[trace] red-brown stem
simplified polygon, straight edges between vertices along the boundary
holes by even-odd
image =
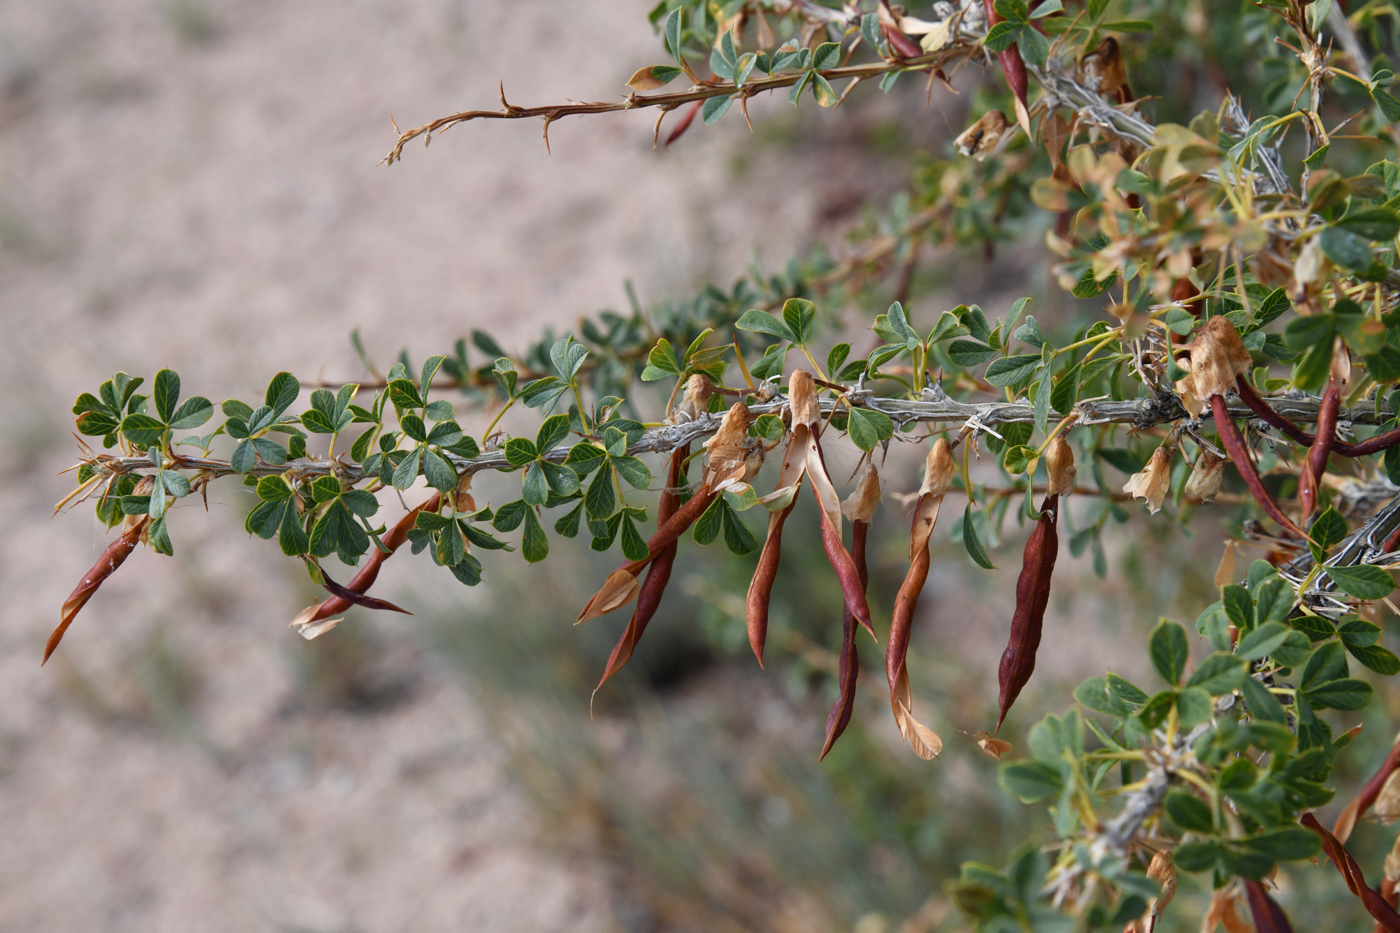
[[[1040,517],[1025,546],[1022,569],[1016,587],[1017,600],[1008,642],[999,664],[999,716],[994,733],[998,732],[1007,712],[1033,673],[1058,549],[1057,515],[1058,511],[1058,495],[1051,494],[1042,502]]]
[[[64,603],[60,622],[47,641],[41,663],[42,667],[56,649],[70,625],[86,603],[106,579],[120,567],[134,549],[149,522],[149,517],[144,517],[127,527],[118,538],[109,544]]]
[[[859,670],[855,620],[853,615],[847,607],[843,612],[842,635],[843,639],[839,657],[838,677],[840,694],[829,712],[826,727],[826,738],[818,760],[823,759],[846,728],[852,716]],[[863,592],[868,587],[868,575],[866,548],[869,524],[859,520],[854,520],[851,556],[857,570]]]
[[[795,506],[795,501],[774,515],[746,598],[746,628],[751,647],[762,669],[769,617],[769,608],[772,589],[777,575],[781,553],[781,537],[784,524]]]
[[[824,509],[820,510],[822,541],[826,555],[836,574],[842,588],[845,606],[862,626],[874,637],[878,638],[874,631],[862,582],[850,554],[843,545],[839,529],[833,528]]]
[[[673,541],[661,549],[652,563],[640,587],[634,612],[628,624],[611,653],[595,692],[629,661],[650,620],[658,609],[673,568],[679,545]],[[662,492],[657,508],[658,530],[675,514],[681,504],[675,490],[680,487],[683,478],[682,467],[690,449],[688,445],[673,452],[670,463],[666,488]]]
[[[427,500],[407,513],[382,540],[387,553],[376,548],[372,550],[366,563],[346,585],[347,589],[363,595],[375,582],[383,562],[397,550],[407,539],[408,532],[415,528],[418,514],[423,511],[435,512],[439,506],[441,497],[440,493],[436,493]],[[349,609],[353,603],[339,597],[333,596],[317,607],[309,622],[319,621]]]
[[[1350,890],[1361,900],[1380,928],[1388,933],[1400,933],[1400,916],[1378,891],[1368,886],[1358,864],[1342,844],[1320,824],[1311,812],[1301,816],[1300,823],[1317,834],[1321,838],[1324,849],[1336,868],[1346,881]]]
[[[1240,433],[1230,416],[1223,395],[1216,394],[1210,399],[1218,434],[1222,444],[1256,500],[1267,515],[1285,529],[1302,538],[1307,537],[1298,526],[1282,512],[1265,487]]]
[[[1316,510],[1322,478],[1326,471],[1328,461],[1335,438],[1338,410],[1340,402],[1340,393],[1335,380],[1330,379],[1321,399],[1317,419],[1317,433],[1307,455],[1299,482],[1298,495],[1303,524],[1307,521]]]
[[[1027,107],[1027,75],[1025,66],[1018,47],[1014,44],[1004,51],[996,53],[1003,70],[1008,85],[1022,105]],[[994,0],[983,0],[989,28],[1001,21],[1001,17],[994,11]]]
[[[1293,928],[1282,908],[1270,896],[1259,881],[1252,879],[1245,879],[1245,885],[1251,914],[1257,933],[1293,933]]]
[[[930,566],[929,548],[925,546],[913,555],[909,569],[896,597],[886,655],[886,669],[889,686],[894,690],[904,669],[912,628],[915,606],[926,582]],[[920,510],[916,508],[914,515],[915,527],[920,519]]]

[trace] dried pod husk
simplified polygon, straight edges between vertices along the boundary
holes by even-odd
[[[45,664],[58,646],[67,630],[86,603],[100,587],[124,562],[139,542],[149,523],[149,516],[142,516],[125,528],[121,535],[107,546],[64,603],[61,610],[61,621],[51,634],[46,644],[41,664]]]
[[[910,567],[896,597],[886,658],[886,673],[891,692],[892,712],[901,734],[921,758],[936,757],[941,749],[941,741],[936,734],[915,719],[911,711],[911,696],[906,661],[915,608],[927,578],[930,564],[929,541],[945,494],[951,483],[953,468],[951,448],[946,440],[938,438],[926,458],[926,476],[912,518],[910,537]]]
[[[1184,489],[1186,495],[1200,498],[1204,501],[1212,501],[1222,486],[1225,458],[1219,457],[1207,450],[1201,449]]]
[[[1161,849],[1156,852],[1150,862],[1146,872],[1149,878],[1161,884],[1161,892],[1153,901],[1149,914],[1154,919],[1161,916],[1174,897],[1177,885],[1177,876],[1170,849]]]
[[[1011,125],[1002,110],[991,110],[986,113],[974,124],[956,138],[954,144],[961,154],[982,161],[997,151],[1002,140]]]
[[[843,606],[842,642],[839,654],[838,671],[839,694],[828,714],[826,725],[826,736],[818,761],[823,760],[848,725],[853,712],[859,669],[859,662],[856,641],[856,621],[849,608]],[[866,549],[869,527],[869,521],[858,518],[853,521],[853,529],[851,553],[863,592],[868,584],[868,572],[866,556]]]
[[[308,641],[316,638],[334,629],[344,620],[344,616],[325,619],[316,619],[315,616],[320,604],[315,603],[305,609],[294,618],[289,626],[299,635]]]
[[[816,385],[810,373],[797,368],[789,378],[789,388],[788,403],[791,409],[793,425],[807,425],[815,434],[820,428],[821,414],[817,399]]]
[[[920,497],[925,496],[934,496],[941,499],[951,487],[956,468],[952,453],[951,445],[944,438],[937,438],[926,456],[925,476],[918,493]]]
[[[678,542],[672,541],[661,549],[649,567],[645,578],[639,586],[636,606],[628,624],[611,653],[602,676],[593,692],[594,696],[607,680],[628,663],[649,622],[658,608],[671,574],[678,549]],[[683,483],[683,466],[691,448],[687,445],[672,452],[668,473],[667,484],[660,497],[657,508],[658,529],[675,514],[681,504],[676,491]]]
[[[1190,378],[1193,395],[1206,402],[1216,395],[1225,395],[1234,388],[1237,377],[1249,370],[1252,360],[1238,333],[1225,317],[1217,316],[1208,320],[1190,345]]]
[[[878,508],[882,486],[878,471],[872,460],[866,460],[858,472],[855,491],[842,503],[842,512],[844,516],[854,522],[869,524]]]
[[[769,515],[768,529],[758,563],[746,597],[746,626],[751,647],[762,668],[768,621],[771,592],[778,571],[781,553],[781,534],[786,521],[795,506],[795,494],[787,505]],[[804,424],[798,424],[793,429],[785,452],[777,488],[797,490],[807,469],[807,449],[810,439],[810,428]]]
[[[1051,494],[1042,502],[1040,516],[1025,545],[1022,568],[1016,587],[1017,600],[1008,642],[999,664],[999,716],[994,733],[998,731],[1008,711],[1034,671],[1036,655],[1041,639],[1044,616],[1048,604],[1051,582],[1058,551],[1058,496]]]
[[[1237,886],[1227,886],[1216,891],[1212,896],[1207,913],[1202,924],[1202,928],[1214,931],[1223,925],[1228,933],[1258,933],[1241,914],[1243,894]]]
[[[1116,104],[1129,104],[1134,98],[1129,86],[1118,42],[1112,36],[1104,38],[1095,50],[1081,58],[1078,69],[1079,81],[1096,90],[1098,94]]]
[[[1292,933],[1293,929],[1285,913],[1266,891],[1260,881],[1253,879],[1245,879],[1244,883],[1251,914],[1257,933]]]
[[[1152,514],[1158,512],[1169,490],[1171,449],[1164,445],[1156,449],[1148,463],[1141,472],[1132,475],[1129,480],[1123,487],[1123,491],[1130,494],[1134,497],[1146,500]]]
[[[727,412],[716,434],[704,444],[709,453],[702,485],[718,490],[746,482],[758,472],[763,462],[763,448],[761,439],[749,437],[747,432],[754,418],[744,402],[736,402]]]
[[[707,413],[709,402],[715,393],[714,384],[708,375],[701,373],[694,373],[686,382],[683,398],[678,408],[679,420],[696,420]]]
[[[1076,471],[1073,450],[1063,435],[1057,435],[1050,443],[1045,452],[1048,480],[1048,493],[1056,495],[1070,495],[1074,490]]]
[[[1371,811],[1376,818],[1387,824],[1393,823],[1400,819],[1400,771],[1394,771],[1386,779],[1376,799]]]

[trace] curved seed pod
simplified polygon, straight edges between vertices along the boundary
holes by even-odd
[[[1332,831],[1342,844],[1347,840],[1357,820],[1363,817],[1377,801],[1382,791],[1400,767],[1400,737],[1398,737],[1381,765],[1364,786],[1360,793],[1344,810],[1339,816]]]
[[[1261,882],[1253,879],[1246,879],[1244,883],[1246,889],[1248,902],[1256,930],[1260,933],[1293,933],[1293,928],[1282,909],[1265,890]]]
[[[1007,84],[1014,94],[1018,119],[1029,136],[1033,135],[1030,129],[1027,108],[1027,91],[1028,85],[1026,68],[1018,47],[1014,44],[1004,51],[996,53],[998,60],[1002,67]],[[988,28],[994,26],[1003,19],[994,11],[994,0],[984,0]]]
[[[1237,380],[1236,390],[1240,398],[1257,417],[1279,430],[1296,443],[1310,447],[1316,442],[1316,436],[1309,434],[1270,407],[1266,401],[1259,396],[1241,375]],[[1400,444],[1400,429],[1395,429],[1360,442],[1348,443],[1334,438],[1331,447],[1332,452],[1349,457],[1359,457],[1378,453]]]
[[[826,737],[818,761],[822,760],[845,730],[852,716],[859,670],[859,662],[856,641],[856,621],[849,609],[843,607],[842,642],[839,656],[838,679],[840,694],[829,712],[826,725]],[[851,552],[863,592],[868,584],[868,574],[866,551],[869,522],[857,519],[853,523],[853,532]]]
[[[1317,420],[1317,434],[1309,449],[1299,481],[1298,494],[1302,522],[1306,523],[1316,509],[1321,479],[1326,471],[1327,464],[1335,438],[1340,397],[1340,392],[1336,380],[1330,379],[1321,399]]]
[[[942,743],[938,736],[914,718],[911,711],[911,697],[906,660],[915,606],[927,579],[930,564],[929,541],[943,498],[951,484],[954,468],[950,445],[942,437],[933,444],[926,458],[926,472],[912,520],[910,536],[910,567],[896,597],[886,658],[886,673],[891,692],[892,712],[902,735],[921,758],[937,757]]]
[[[60,623],[51,634],[46,644],[41,664],[45,664],[58,646],[68,628],[86,603],[100,587],[104,581],[118,569],[134,549],[149,523],[149,515],[131,523],[118,538],[108,545],[62,606]]]
[[[407,540],[408,532],[415,528],[418,514],[423,511],[436,512],[440,503],[440,494],[434,494],[426,501],[408,512],[381,541],[387,549],[387,553],[376,548],[372,550],[366,563],[344,588],[357,594],[364,594],[376,580],[383,562]],[[334,596],[315,607],[308,618],[304,619],[299,615],[293,624],[301,630],[306,626],[312,626],[350,608],[352,602],[339,596]]]
[[[690,499],[663,522],[648,542],[648,555],[645,559],[627,562],[611,573],[601,589],[591,597],[576,620],[577,624],[619,608],[638,596],[640,589],[638,575],[670,544],[676,541],[704,512],[724,488],[748,481],[761,467],[763,458],[761,442],[746,435],[753,416],[743,402],[736,402],[726,414],[717,432],[704,444],[709,454],[702,482]]]
[[[795,494],[793,500],[785,507],[769,515],[768,528],[760,558],[746,597],[746,626],[751,647],[762,668],[772,588],[777,574],[781,551],[781,536],[784,525],[795,504]],[[795,493],[806,471],[806,448],[810,431],[809,426],[794,419],[795,425],[785,452],[777,489],[781,490],[791,488]]]
[[[653,535],[649,542],[649,552],[646,559],[626,563],[611,573],[601,589],[592,596],[576,620],[577,624],[607,613],[625,605],[638,596],[640,588],[638,576],[668,545],[674,543],[703,513],[720,493],[703,483],[687,502],[676,511]]]
[[[671,574],[678,547],[677,542],[673,541],[661,549],[649,568],[645,579],[640,586],[637,606],[628,624],[611,653],[603,674],[593,692],[594,696],[607,680],[628,663],[649,622],[658,608]],[[681,503],[675,491],[682,484],[682,466],[689,453],[689,445],[673,452],[670,463],[667,482],[657,506],[658,528],[676,513]]]
[[[1016,588],[1017,600],[1008,643],[999,665],[999,715],[995,732],[999,730],[1007,712],[1033,673],[1058,549],[1058,495],[1050,494],[1042,501],[1040,517],[1025,546],[1022,568]]]
[[[1301,538],[1307,537],[1298,526],[1282,512],[1266,489],[1244,442],[1226,407],[1224,396],[1219,394],[1210,398],[1218,434],[1222,444],[1252,493],[1267,515],[1281,526]]]
[[[1324,850],[1346,882],[1351,892],[1359,898],[1367,910],[1376,921],[1379,928],[1388,933],[1400,933],[1400,916],[1378,891],[1368,886],[1359,865],[1337,838],[1318,822],[1313,813],[1309,812],[1300,817],[1300,823],[1320,837]]]
[[[843,527],[841,501],[827,472],[817,433],[820,413],[816,403],[815,386],[810,375],[802,370],[796,370],[789,379],[789,400],[793,414],[794,428],[789,450],[805,450],[805,471],[821,509],[821,533],[824,550],[842,587],[845,605],[864,628],[876,637],[870,617],[868,606],[854,563],[842,540]]]

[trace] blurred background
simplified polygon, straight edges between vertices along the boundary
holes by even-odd
[[[460,126],[392,168],[375,165],[393,143],[390,115],[405,128],[464,107],[496,107],[498,80],[513,104],[618,97],[634,68],[663,60],[642,0],[306,0],[293,4],[256,0],[6,0],[0,3],[0,485],[0,893],[0,930],[212,931],[571,930],[955,930],[964,926],[942,889],[964,858],[997,861],[1041,814],[995,791],[995,766],[970,736],[994,722],[995,666],[1006,638],[1020,537],[1000,542],[997,574],[980,570],[940,531],[910,658],[918,713],[945,737],[942,761],[917,761],[889,722],[878,649],[861,637],[866,672],[853,724],[825,762],[817,764],[839,637],[839,593],[809,535],[787,535],[766,673],[753,662],[744,637],[742,595],[754,562],[690,548],[631,667],[588,702],[624,617],[571,626],[579,605],[615,561],[556,537],[550,561],[529,571],[488,555],[486,583],[467,590],[423,559],[391,561],[377,591],[416,613],[387,619],[357,610],[333,633],[308,644],[285,626],[315,594],[300,566],[242,531],[248,493],[230,482],[173,512],[174,560],[140,549],[88,606],[47,668],[37,665],[64,598],[109,539],[88,508],[49,517],[71,486],[71,400],[116,372],[181,371],[187,395],[254,398],[278,369],[312,380],[355,380],[363,371],[348,337],[356,328],[372,358],[447,352],[453,339],[481,327],[511,350],[605,308],[662,303],[815,249],[850,252],[842,233],[886,208],[926,152],[946,155],[966,116],[963,101],[912,82],[886,98],[870,89],[835,114],[757,99],[753,136],[735,114],[714,128],[696,126],[670,151],[652,151],[650,116],[622,114],[554,123],[548,156],[534,121]],[[1108,668],[1136,678],[1141,639],[1161,612],[1190,620],[1209,595],[1221,533],[1202,525],[1194,542],[1160,522],[1146,534],[1106,538],[1113,565],[1106,582],[1093,575],[1092,555],[1065,556],[1038,675],[1002,735],[1018,745],[1038,711],[1066,705],[1072,683]],[[999,316],[1015,296],[1057,292],[1021,271],[1034,245],[993,267],[945,262],[914,288],[914,317],[973,301]],[[904,569],[903,512],[890,494],[916,489],[919,454],[891,457],[872,570],[872,606],[886,618]],[[1374,827],[1361,828],[1358,844],[1388,847]],[[833,475],[855,465],[854,453],[836,451]]]

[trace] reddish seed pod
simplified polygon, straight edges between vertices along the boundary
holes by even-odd
[[[1246,878],[1245,883],[1248,902],[1257,933],[1293,933],[1293,929],[1285,913],[1266,891],[1260,881]]]
[[[1217,394],[1210,399],[1219,438],[1228,455],[1245,481],[1252,494],[1268,516],[1285,529],[1302,538],[1306,536],[1298,526],[1280,509],[1266,489],[1244,442],[1226,407],[1224,396]]]
[[[1300,479],[1298,493],[1302,520],[1305,524],[1317,508],[1321,480],[1326,471],[1327,464],[1335,438],[1340,397],[1340,392],[1336,381],[1330,379],[1321,399],[1317,421],[1317,434],[1309,449]]]
[[[826,738],[819,756],[819,761],[825,757],[847,726],[852,716],[859,670],[855,619],[849,608],[843,608],[842,643],[839,656],[838,679],[840,692],[828,715],[826,726]],[[869,523],[857,519],[853,524],[851,556],[856,568],[863,592],[868,584],[868,574],[866,551]]]
[[[41,666],[45,663],[57,648],[68,628],[79,612],[104,581],[118,569],[134,549],[149,521],[149,517],[144,517],[128,526],[119,537],[108,545],[65,602],[62,608],[60,623],[51,634],[46,644]]]
[[[1002,67],[1008,85],[1024,109],[1027,105],[1027,75],[1025,65],[1018,47],[1014,44],[1006,50],[997,54],[998,60]],[[994,0],[983,0],[989,27],[996,25],[1002,18],[994,11]]]
[[[763,666],[763,654],[766,642],[771,594],[778,571],[781,553],[781,537],[783,527],[796,502],[771,515],[769,528],[755,573],[746,597],[746,625],[750,645],[761,667]]]
[[[870,634],[876,637],[871,620],[863,585],[852,557],[843,545],[839,528],[833,526],[824,509],[821,514],[821,533],[824,550],[842,588],[845,607]]]
[[[1008,643],[999,665],[999,715],[995,732],[999,730],[1007,712],[1033,673],[1050,591],[1051,581],[1058,550],[1058,495],[1051,494],[1042,502],[1040,517],[1025,546],[1022,569],[1016,587],[1017,600]]]
[[[636,608],[626,628],[613,649],[594,693],[611,677],[627,664],[652,617],[658,609],[673,568],[679,545],[674,541],[661,549],[653,561],[639,590]],[[675,491],[682,483],[682,466],[689,453],[689,445],[673,452],[668,473],[667,484],[660,497],[657,508],[657,521],[659,527],[675,514],[681,504]]]
[[[440,494],[434,494],[426,501],[406,514],[382,540],[388,554],[376,548],[372,550],[366,563],[352,578],[345,588],[355,593],[365,594],[376,580],[383,562],[405,542],[409,531],[415,528],[418,514],[423,511],[436,512],[440,503]],[[350,608],[352,602],[337,596],[333,596],[319,606],[303,624],[310,624],[329,618]]]
[[[1367,885],[1359,865],[1338,839],[1319,823],[1314,814],[1310,812],[1300,817],[1300,823],[1320,837],[1323,849],[1343,877],[1352,893],[1357,896],[1377,923],[1378,928],[1389,933],[1400,933],[1400,915],[1379,892]]]

